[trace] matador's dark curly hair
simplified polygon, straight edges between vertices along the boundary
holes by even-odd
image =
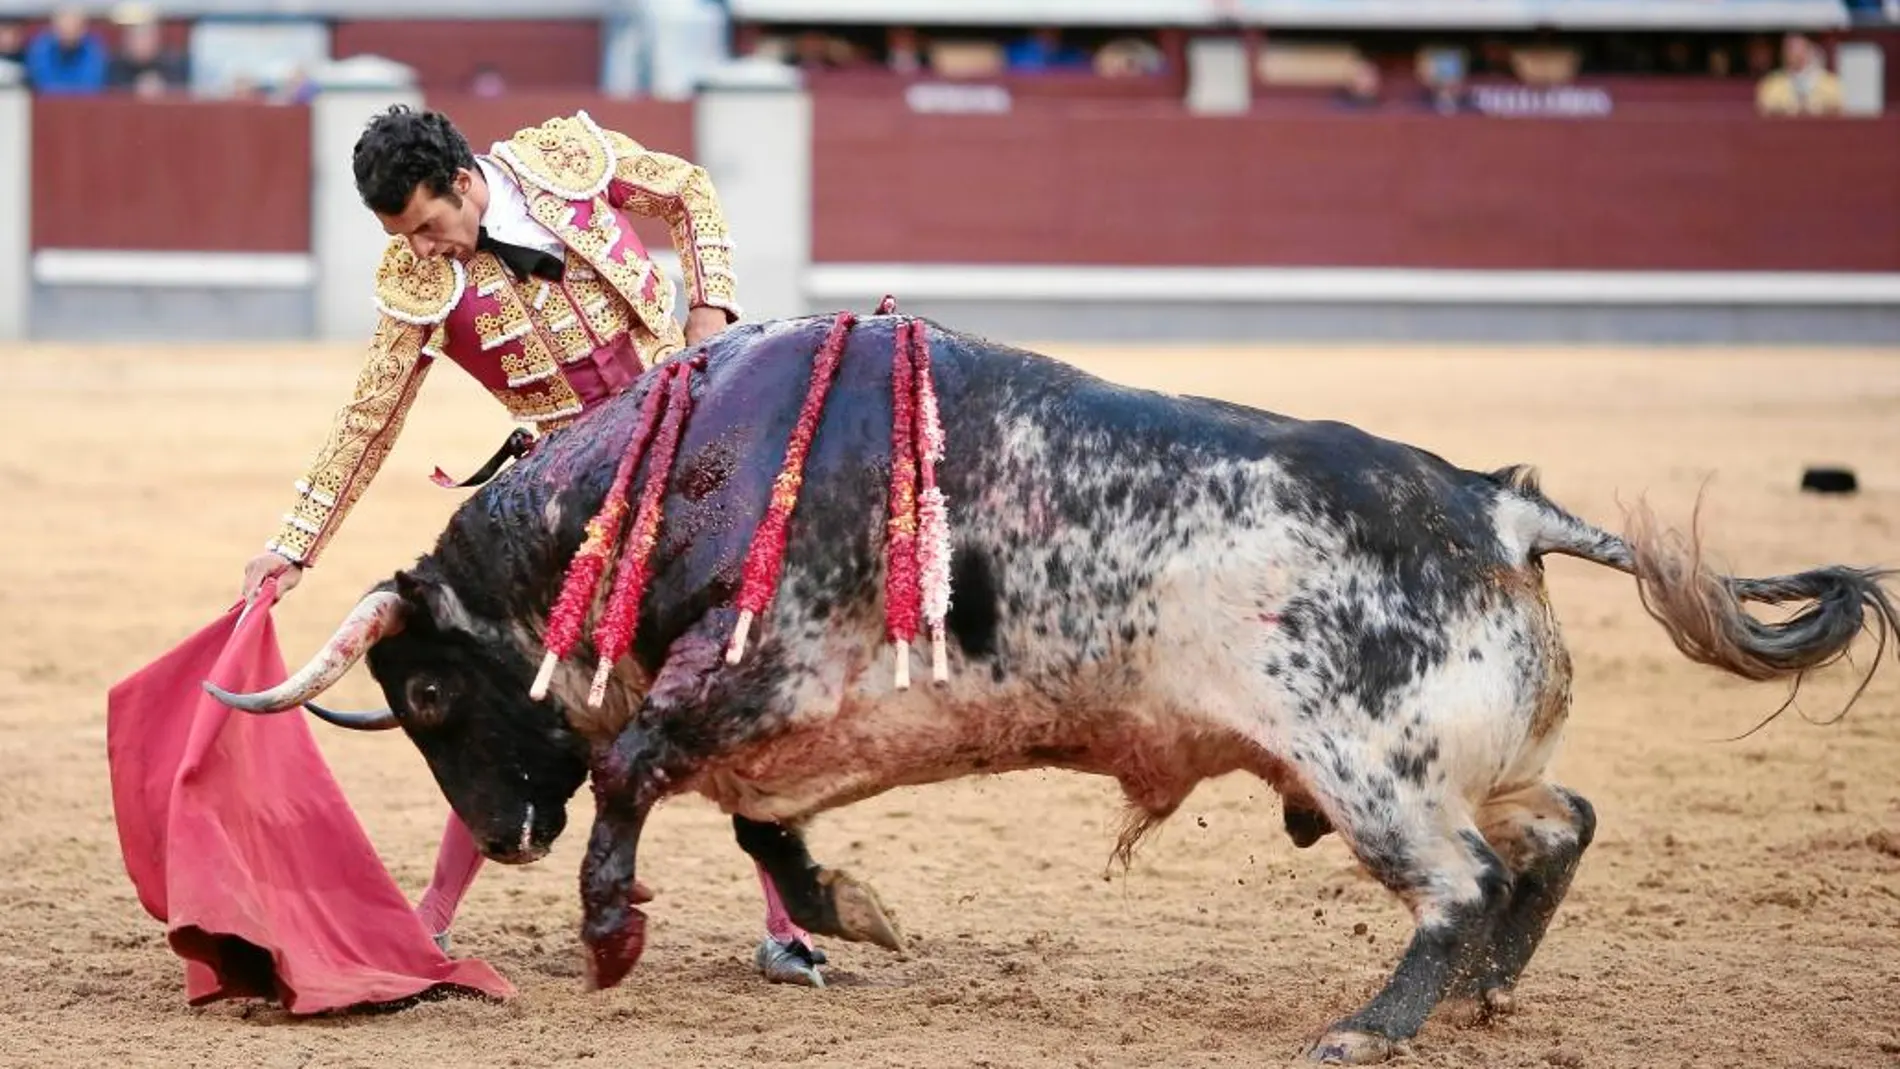
[[[418,185],[426,186],[433,195],[448,197],[458,207],[460,202],[451,185],[458,168],[475,168],[474,156],[464,136],[445,115],[431,111],[417,112],[399,103],[371,121],[354,147],[353,172],[360,197],[371,210],[381,215],[401,215]]]

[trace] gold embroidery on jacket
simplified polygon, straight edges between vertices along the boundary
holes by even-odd
[[[442,322],[459,302],[466,286],[464,268],[460,263],[446,257],[435,257],[419,261],[404,238],[393,238],[387,247],[376,272],[374,289],[376,306],[385,315],[410,325],[430,325]]]
[[[672,316],[670,289],[658,278],[652,297],[645,294],[645,282],[655,268],[638,254],[633,244],[620,245],[623,236],[613,214],[604,204],[596,203],[586,226],[576,226],[573,205],[547,194],[537,194],[530,199],[530,214],[583,258],[597,272],[597,280],[570,282],[569,287],[582,304],[578,311],[592,323],[598,323],[602,305],[614,303],[602,292],[597,299],[581,296],[589,289],[600,286],[602,280],[630,304],[638,318],[661,343],[683,342],[681,326]]]
[[[506,389],[494,391],[516,420],[540,424],[552,420],[568,419],[579,412],[582,401],[561,373],[554,353],[550,352],[536,318],[545,314],[549,301],[538,313],[524,300],[523,288],[538,289],[539,279],[516,284],[496,257],[484,252],[475,258],[470,272],[476,285],[488,289],[497,311],[476,314],[475,326],[481,352],[498,357],[506,379]]]
[[[554,117],[538,126],[521,130],[496,150],[518,176],[565,200],[590,200],[602,193],[613,178],[614,156],[606,135],[583,110],[570,117]]]
[[[385,315],[381,317],[368,355],[358,375],[351,400],[338,411],[329,435],[298,484],[299,496],[275,538],[266,547],[289,558],[311,565],[384,462],[414,401],[431,361],[422,358],[426,328]]]
[[[689,306],[712,306],[728,311],[735,319],[741,316],[731,262],[731,238],[711,179],[703,168],[677,156],[648,150],[630,138],[613,131],[604,132],[615,158],[615,179],[627,188],[616,206],[631,213],[666,220],[679,255]]]

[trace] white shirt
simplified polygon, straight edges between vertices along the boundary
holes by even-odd
[[[558,258],[565,258],[565,245],[530,215],[524,194],[507,173],[485,156],[477,155],[476,162],[484,177],[489,191],[489,200],[480,222],[494,240],[541,250]]]

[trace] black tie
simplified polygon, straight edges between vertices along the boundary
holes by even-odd
[[[563,278],[564,265],[561,259],[542,251],[493,239],[484,226],[479,233],[477,249],[493,253],[510,271],[518,281],[533,276],[557,282]]]

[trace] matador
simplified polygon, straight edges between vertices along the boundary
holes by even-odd
[[[704,168],[601,127],[583,111],[519,131],[478,156],[446,115],[396,106],[372,119],[354,148],[353,171],[359,195],[390,236],[375,278],[376,326],[353,391],[296,487],[291,506],[265,548],[246,568],[243,595],[248,602],[272,576],[281,597],[312,567],[384,463],[431,367],[446,358],[485,386],[516,420],[542,435],[557,432],[633,383],[646,368],[717,333],[739,319],[728,229],[711,180]],[[417,914],[444,947],[456,909],[485,859],[469,832],[451,812],[431,883],[417,906]],[[769,930],[755,961],[771,979],[815,983],[822,956],[787,915],[767,873],[760,867]],[[677,251],[688,309],[680,324],[673,285],[659,271],[631,224],[636,215],[664,220]]]

